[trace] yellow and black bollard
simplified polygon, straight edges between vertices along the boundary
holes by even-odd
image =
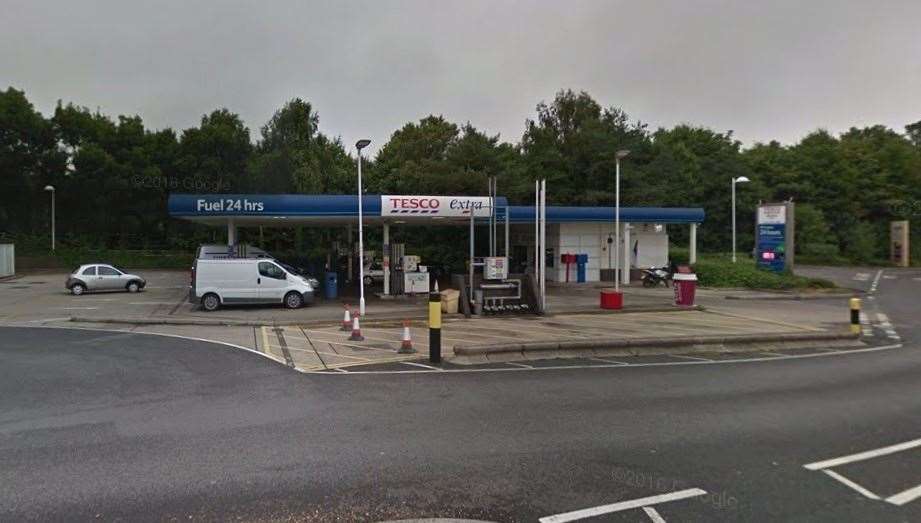
[[[441,363],[441,327],[442,325],[441,296],[436,282],[434,291],[429,294],[429,317],[428,321],[429,327],[429,358],[431,363]]]
[[[850,299],[849,303],[850,307],[850,329],[853,334],[860,334],[861,330],[860,319],[861,300],[855,297]]]

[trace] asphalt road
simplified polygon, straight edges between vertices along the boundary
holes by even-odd
[[[204,519],[366,521],[421,517],[458,517],[497,521],[527,521],[585,509],[593,510],[546,521],[921,521],[921,498],[911,498],[921,479],[921,421],[921,328],[918,300],[921,272],[887,270],[866,309],[887,314],[906,346],[880,351],[753,363],[505,372],[335,375],[302,375],[259,356],[208,343],[137,334],[34,328],[0,328],[0,520],[131,520]],[[823,465],[823,461],[907,442],[899,452],[879,451]]]

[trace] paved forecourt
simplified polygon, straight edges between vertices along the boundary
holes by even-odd
[[[586,340],[605,338],[681,338],[716,334],[731,335],[820,332],[824,329],[812,326],[701,311],[676,311],[622,314],[570,314],[543,317],[529,316],[458,319],[445,322],[442,331],[443,350],[446,358],[451,359],[454,345],[480,345],[553,341]],[[410,328],[411,339],[415,354],[398,354],[402,342],[403,328],[397,325],[381,327],[361,327],[362,341],[349,341],[350,333],[334,326],[320,328],[291,326],[275,327],[261,327],[257,336],[258,350],[281,362],[305,371],[327,370],[376,363],[420,360],[428,357],[428,331],[423,322],[414,322]]]

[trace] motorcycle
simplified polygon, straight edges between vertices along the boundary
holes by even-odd
[[[647,288],[657,287],[660,283],[664,283],[665,287],[670,287],[673,274],[673,272],[670,266],[663,267],[654,267],[642,270],[642,285]]]

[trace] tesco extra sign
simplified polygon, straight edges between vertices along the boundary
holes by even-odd
[[[490,197],[436,196],[409,195],[382,195],[382,216],[426,216],[469,217],[472,212],[476,216],[488,216],[490,208]]]

